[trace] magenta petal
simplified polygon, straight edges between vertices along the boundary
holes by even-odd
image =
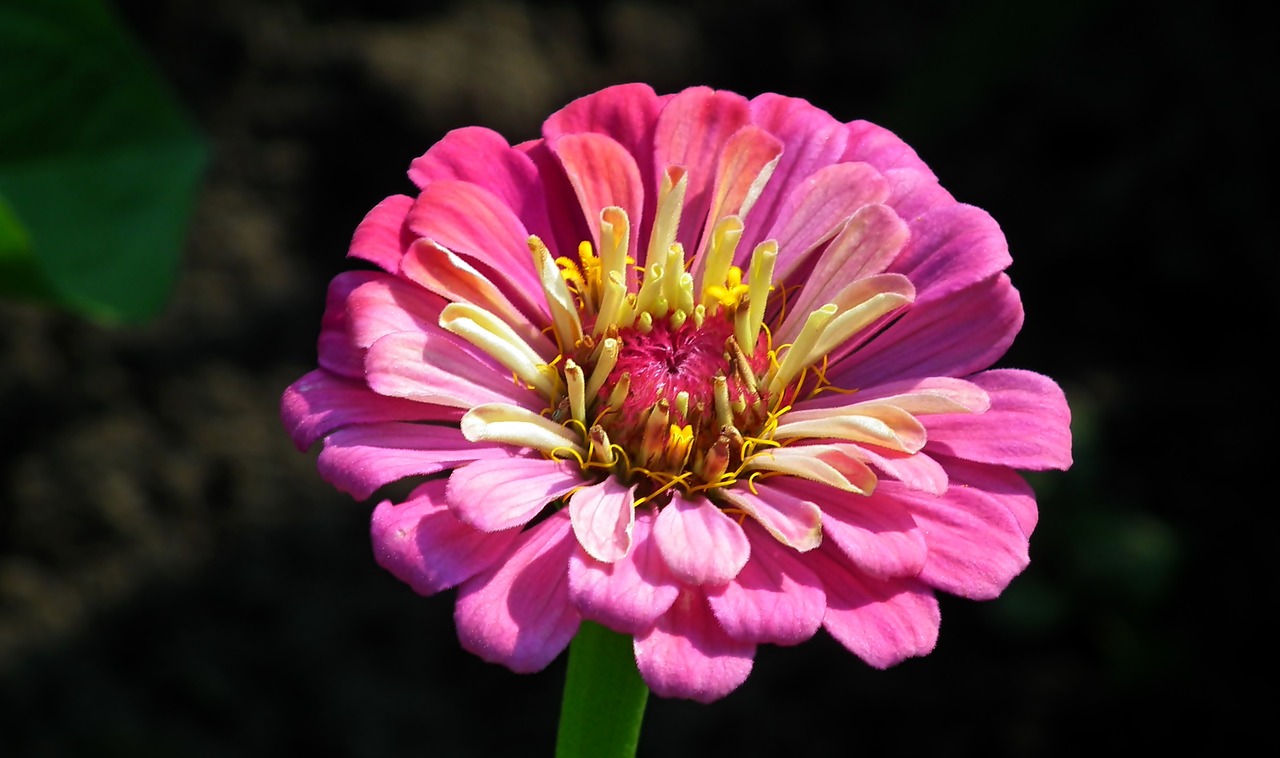
[[[524,525],[541,511],[548,504],[584,483],[577,462],[568,462],[537,457],[487,460],[456,468],[450,476],[447,491],[450,507],[459,519],[482,531],[499,531]]]
[[[498,562],[520,536],[518,528],[496,533],[480,532],[458,520],[449,510],[444,494],[445,480],[437,478],[416,488],[404,503],[398,505],[384,500],[373,512],[371,530],[375,559],[379,565],[423,595],[429,595],[454,586]]]
[[[411,239],[407,232],[405,224],[407,215],[414,202],[412,198],[404,195],[391,195],[369,211],[357,227],[349,248],[349,256],[374,263],[390,274],[398,273],[401,258]]]
[[[941,298],[1001,272],[1011,264],[1007,242],[999,226],[987,212],[969,205],[953,204],[941,207],[922,216],[908,218],[911,237],[888,271],[908,276],[916,288],[916,305]]]
[[[528,248],[528,231],[512,210],[499,198],[484,188],[468,182],[441,180],[429,184],[417,199],[408,216],[408,227],[416,234],[463,256],[474,259],[488,270],[500,272],[510,285],[510,292],[540,293],[541,289]]]
[[[711,585],[722,584],[732,579],[746,563],[750,552],[750,546],[739,524],[710,501],[700,496],[688,501],[678,492],[673,492],[671,502],[660,511],[654,527],[654,537],[661,555],[675,576],[685,582],[695,585]]]
[[[318,360],[320,367],[339,375],[361,380],[364,375],[364,351],[356,345],[351,333],[347,302],[352,292],[364,284],[385,277],[381,272],[365,271],[353,271],[340,274],[332,280],[327,290],[325,308],[321,323],[321,330],[318,342]]]
[[[1023,323],[1023,310],[1019,296],[1006,275],[1000,274],[949,296],[923,305],[918,301],[899,319],[868,343],[841,361],[828,372],[828,379],[838,387],[870,387],[893,380],[937,376],[963,376],[987,368],[1005,353]]]
[[[1001,502],[998,496],[958,483],[940,497],[887,486],[880,491],[905,505],[926,537],[929,555],[918,578],[927,584],[950,593],[973,599],[995,598],[1028,563],[1028,540],[1014,516]]]
[[[486,661],[502,664],[519,674],[542,670],[562,652],[576,633],[581,618],[569,600],[566,569],[569,558],[576,546],[567,515],[562,511],[521,534],[514,549],[501,564],[464,582],[460,588],[455,613],[458,636],[463,647]]]
[[[927,539],[904,506],[896,500],[884,496],[880,491],[890,483],[882,483],[871,496],[848,493],[813,482],[793,479],[783,481],[776,487],[817,502],[822,509],[824,534],[847,558],[850,564],[869,576],[883,578],[915,575],[921,570],[927,560]]]
[[[906,168],[899,168],[882,172],[889,183],[891,191],[888,203],[904,219],[914,218],[928,213],[940,207],[956,203],[952,195],[939,185],[932,173]]]
[[[841,644],[871,666],[884,669],[910,657],[929,654],[936,644],[940,618],[937,599],[929,588],[914,578],[883,580],[871,579],[851,570],[837,551],[824,547],[812,554],[809,565],[820,576],[827,593],[827,607],[822,626]]]
[[[662,697],[678,697],[708,703],[723,697],[744,682],[752,668],[756,644],[731,639],[719,625],[701,593],[697,589],[685,588],[668,611],[652,628],[635,636],[634,647],[638,666],[642,677],[653,692]]]
[[[720,587],[707,590],[708,601],[712,611],[726,633],[734,639],[756,643],[797,644],[812,637],[821,625],[825,608],[825,592],[817,575],[803,564],[803,559],[796,552],[782,545],[756,525],[749,522],[743,527],[752,545],[751,558],[734,580]]]
[[[941,494],[946,491],[948,484],[948,476],[944,467],[934,459],[922,452],[911,454],[868,445],[860,449],[860,454],[865,462],[886,476],[901,483],[909,488],[932,494]]]
[[[995,499],[1014,516],[1024,536],[1031,537],[1038,520],[1038,510],[1033,489],[1019,473],[1003,466],[982,464],[956,459],[942,459],[957,486],[978,490]]]
[[[283,394],[281,408],[282,419],[297,447],[304,450],[325,435],[344,426],[391,421],[458,421],[463,413],[460,409],[385,397],[371,391],[364,384],[339,377],[320,368],[305,375],[288,387]]]
[[[805,552],[818,546],[822,539],[822,522],[820,507],[810,500],[796,496],[782,488],[771,487],[763,483],[753,485],[759,494],[755,494],[745,487],[724,488],[720,494],[728,502],[743,511],[768,531],[776,541],[799,552]],[[778,477],[784,480],[791,477]]]
[[[933,177],[933,173],[910,146],[889,130],[864,120],[855,120],[846,125],[848,143],[842,159],[852,161],[865,161],[883,172],[892,169],[909,168]]]
[[[740,129],[729,138],[720,156],[717,168],[713,193],[699,242],[699,256],[704,255],[709,243],[711,233],[716,223],[725,216],[734,215],[745,217],[756,199],[751,193],[761,191],[756,185],[764,171],[772,171],[783,149],[782,143],[766,131],[755,126],[749,125]],[[695,263],[696,268],[703,261],[701,257]],[[696,223],[690,214],[690,222]]]
[[[352,338],[357,346],[367,348],[383,336],[398,332],[439,332],[438,321],[442,310],[447,304],[443,298],[403,280],[387,276],[381,276],[354,289],[346,300]]]
[[[670,607],[678,594],[678,584],[659,553],[652,537],[652,527],[655,517],[651,508],[643,508],[635,515],[632,550],[614,563],[603,563],[589,556],[580,546],[571,559],[569,567],[570,597],[583,616],[625,633],[636,633],[649,627]]]
[[[982,414],[947,414],[921,418],[928,431],[928,450],[974,461],[1003,465],[1023,470],[1066,469],[1072,464],[1070,423],[1070,411],[1061,388],[1049,378],[1032,372],[1009,369],[986,371],[970,377],[970,381],[987,391],[991,400],[991,408]]]
[[[601,562],[613,563],[627,555],[632,545],[634,514],[635,486],[627,487],[610,477],[595,484],[583,487],[572,494],[569,499],[569,512],[574,532],[583,549],[592,557]]]
[[[509,458],[512,454],[504,447],[489,447],[468,442],[457,427],[394,422],[346,427],[327,436],[317,462],[322,477],[339,489],[359,499],[367,498],[380,487],[408,476],[433,474],[471,461],[490,458]]]

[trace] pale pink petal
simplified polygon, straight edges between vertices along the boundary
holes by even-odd
[[[990,599],[996,597],[1028,564],[1028,540],[1014,516],[997,495],[957,482],[944,495],[938,496],[915,492],[887,483],[880,490],[883,496],[896,500],[908,509],[926,537],[928,545],[928,557],[918,578],[927,584],[950,593],[973,599]]]
[[[788,315],[780,329],[775,330],[775,335],[795,333],[812,311],[830,301],[852,282],[881,273],[901,250],[908,237],[908,227],[889,206],[877,204],[859,208],[820,255],[795,299],[787,303]]]
[[[943,462],[956,485],[980,490],[993,498],[1012,513],[1024,535],[1029,538],[1038,522],[1038,511],[1034,491],[1020,474],[1004,466],[980,464],[958,459],[943,458]]]
[[[679,166],[685,168],[688,181],[683,213],[677,238],[687,251],[697,251],[697,236],[702,233],[707,219],[721,154],[731,137],[749,122],[749,107],[746,99],[734,93],[712,90],[706,87],[692,87],[677,94],[668,101],[658,117],[654,140],[655,172],[665,171],[667,166]],[[655,173],[655,187],[661,177]]]
[[[1023,310],[1019,296],[1006,275],[1000,274],[941,300],[923,304],[917,302],[899,319],[868,343],[828,370],[828,379],[838,387],[867,387],[898,379],[938,376],[962,376],[987,368],[1004,354],[1023,323]]]
[[[371,531],[375,559],[379,565],[423,595],[429,595],[454,586],[500,561],[521,534],[518,528],[496,533],[480,532],[458,520],[449,510],[444,495],[445,480],[439,479],[427,482],[415,489],[404,503],[396,505],[389,501],[381,502],[373,511]]]
[[[888,196],[888,186],[880,174],[866,163],[843,163],[822,168],[794,188],[783,201],[775,223],[761,239],[774,239],[778,242],[779,252],[774,274],[775,280],[786,281],[797,268],[805,264],[810,253],[837,234],[856,211],[864,206],[882,203]],[[738,249],[738,257],[744,259],[751,250],[744,245]]]
[[[524,385],[513,381],[511,373],[487,355],[465,341],[439,329],[429,332],[396,332],[380,339],[367,350],[365,369],[368,384],[375,392],[387,396],[465,408],[501,401],[531,408],[540,404],[539,396]]]
[[[695,585],[715,585],[729,581],[739,572],[749,557],[750,546],[738,523],[703,496],[687,500],[678,492],[673,492],[670,503],[660,511],[654,527],[654,536],[660,553],[675,576],[685,582]]]
[[[466,127],[451,131],[423,155],[413,161],[408,172],[409,177],[420,189],[432,182],[443,180],[457,180],[473,183],[494,194],[515,212],[530,233],[546,236],[550,229],[543,186],[536,165],[525,153],[512,147],[502,135],[483,127]]]
[[[356,345],[352,337],[347,309],[347,300],[353,290],[384,275],[379,272],[367,271],[353,271],[340,274],[333,279],[328,287],[318,343],[318,362],[321,367],[336,374],[355,379],[362,379],[364,371],[364,351]]]
[[[652,691],[660,697],[678,697],[708,703],[723,697],[744,682],[752,668],[756,644],[731,639],[723,630],[711,612],[702,593],[695,588],[684,588],[669,610],[649,629],[635,636],[634,649],[641,676]]]
[[[571,559],[569,566],[570,597],[584,617],[625,633],[637,633],[649,627],[668,609],[677,597],[679,585],[659,553],[651,534],[655,517],[652,508],[642,508],[636,514],[633,530],[633,547],[625,556],[614,563],[603,563],[589,556],[580,546]]]
[[[563,651],[577,631],[581,619],[568,597],[566,565],[576,546],[566,514],[562,511],[521,534],[517,545],[501,564],[464,582],[460,588],[455,613],[459,640],[465,649],[487,661],[504,665],[518,673],[529,673],[543,669]]]
[[[927,537],[913,520],[909,511],[899,501],[882,495],[879,489],[870,495],[843,492],[817,483],[793,479],[778,481],[777,488],[798,497],[814,501],[822,510],[823,530],[827,540],[846,556],[849,564],[871,577],[885,578],[916,575],[927,560]]]
[[[417,236],[429,239],[454,252],[474,260],[483,271],[500,273],[501,277],[494,280],[506,283],[508,296],[542,292],[528,247],[529,231],[511,209],[497,196],[477,185],[460,181],[442,180],[430,183],[418,197],[408,216],[408,226]]]
[[[574,532],[583,549],[593,558],[604,563],[614,563],[628,554],[632,546],[634,518],[635,486],[627,487],[613,478],[607,478],[602,481],[582,488],[573,493],[569,499],[569,512]]]
[[[601,250],[599,220],[601,211],[610,206],[621,207],[628,215],[632,229],[628,253],[639,262],[644,258],[638,254],[637,231],[641,225],[645,195],[643,181],[634,158],[622,145],[608,137],[598,134],[569,134],[550,144],[574,189],[591,233],[591,239],[597,251]]]
[[[870,446],[860,447],[856,453],[862,460],[887,477],[895,480],[912,489],[933,494],[941,494],[946,491],[949,479],[945,468],[935,460],[923,452],[908,453]]]
[[[438,323],[441,311],[448,304],[443,298],[401,279],[387,276],[381,276],[363,284],[351,291],[346,300],[349,320],[349,331],[354,342],[358,347],[367,348],[384,336],[398,332],[439,332]]]
[[[773,169],[783,149],[782,142],[759,127],[749,125],[740,129],[729,138],[720,156],[716,172],[714,189],[701,234],[694,271],[701,271],[699,263],[703,262],[713,228],[721,218],[731,215],[747,216],[764,185],[760,183]],[[689,213],[689,222],[697,222]]]
[[[491,532],[522,526],[540,513],[547,504],[563,496],[583,483],[582,473],[576,461],[569,462],[536,457],[486,460],[455,468],[448,480],[447,493],[449,504],[454,514],[462,521],[482,531]]]
[[[780,214],[780,207],[793,188],[817,171],[838,161],[846,148],[847,129],[829,114],[804,100],[765,92],[751,100],[752,123],[770,132],[784,144],[783,151],[769,183],[759,197],[752,214],[752,226],[744,233],[743,244],[749,249],[765,238],[762,232],[772,226]]]
[[[759,494],[753,494],[748,487],[723,488],[719,493],[724,500],[743,511],[767,530],[777,542],[799,552],[805,552],[818,546],[822,540],[821,512],[818,505],[782,489],[771,487],[761,482],[754,485]],[[770,481],[787,479],[792,477],[776,477]]]
[[[282,396],[281,413],[285,425],[298,449],[305,450],[322,437],[335,430],[349,425],[394,421],[432,421],[457,422],[463,413],[458,409],[381,396],[371,391],[362,383],[340,377],[322,369],[317,369],[305,375],[288,387]]]
[[[1071,415],[1063,391],[1051,379],[1029,371],[1007,369],[983,372],[970,377],[970,381],[985,390],[991,397],[991,408],[982,414],[949,414],[923,418],[929,437],[926,450],[975,461],[1003,465],[1023,470],[1066,469],[1072,464],[1070,423]]]
[[[987,392],[974,381],[944,376],[930,376],[888,381],[861,389],[852,394],[829,393],[795,403],[793,410],[798,413],[821,409],[852,407],[865,403],[892,404],[914,414],[937,414],[948,413],[981,414],[990,408],[991,400]]]
[[[412,238],[406,226],[406,217],[414,201],[406,195],[392,195],[382,201],[367,213],[354,232],[348,255],[374,263],[390,274],[398,273],[401,258]]]
[[[817,575],[803,564],[803,560],[796,552],[781,545],[758,526],[749,522],[743,527],[752,545],[751,558],[735,579],[723,586],[707,590],[709,606],[724,630],[733,639],[756,643],[797,644],[812,637],[820,627],[825,609],[825,592]]]
[[[932,591],[914,578],[879,580],[866,577],[851,569],[842,555],[832,547],[824,547],[812,554],[808,564],[818,575],[827,591],[827,607],[822,626],[841,644],[871,666],[884,669],[910,657],[926,655],[935,648],[940,619],[938,602]]]
[[[916,287],[916,305],[948,297],[959,290],[991,277],[1007,268],[1011,262],[1006,239],[998,225],[987,212],[969,205],[952,204],[908,220],[910,239],[888,270],[908,276]]]
[[[864,120],[855,120],[846,125],[848,142],[842,160],[867,162],[883,172],[892,169],[906,168],[918,171],[930,177],[934,176],[931,170],[918,156],[916,151],[889,130]]]
[[[490,458],[509,458],[512,454],[505,446],[493,447],[475,444],[465,440],[457,427],[397,422],[346,427],[328,435],[318,459],[318,467],[322,477],[339,489],[359,499],[367,498],[380,487],[410,476],[433,474],[471,461]]]

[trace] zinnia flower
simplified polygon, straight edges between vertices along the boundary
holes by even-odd
[[[1003,270],[1011,263],[1003,234],[987,212],[954,201],[912,149],[888,131],[864,121],[842,123],[805,101],[767,93],[753,99],[700,87],[665,96],[637,84],[613,87],[573,102],[546,120],[540,138],[514,146],[483,127],[455,130],[410,165],[416,196],[392,195],[374,208],[355,231],[349,254],[380,269],[343,273],[331,283],[319,343],[319,367],[287,388],[282,415],[300,449],[323,438],[318,470],[336,487],[362,499],[405,477],[419,480],[403,502],[382,501],[373,512],[372,533],[377,561],[424,596],[457,586],[456,625],[464,648],[522,673],[542,669],[566,647],[584,618],[632,636],[640,674],[655,693],[709,702],[745,681],[758,644],[796,645],[823,629],[868,664],[883,668],[933,649],[940,621],[935,589],[974,599],[994,598],[1028,563],[1028,538],[1038,518],[1033,492],[1014,469],[1066,468],[1070,463],[1069,413],[1062,391],[1046,377],[1020,370],[987,370],[1007,349],[1023,321],[1022,303]]]

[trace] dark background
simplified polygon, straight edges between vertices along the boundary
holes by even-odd
[[[798,648],[762,647],[748,683],[715,705],[651,700],[640,754],[1025,756],[1208,747],[1217,755],[1254,740],[1275,749],[1274,703],[1253,689],[1271,686],[1275,493],[1267,493],[1273,387],[1256,363],[1275,349],[1276,219],[1264,118],[1275,92],[1261,23],[1223,5],[1138,2],[969,3],[413,2],[408,0],[181,3],[121,0],[119,8],[212,142],[213,160],[193,220],[182,279],[166,314],[145,327],[112,330],[27,305],[0,303],[0,748],[2,756],[550,755],[564,658],[539,675],[518,676],[462,653],[453,634],[451,593],[423,600],[374,565],[366,537],[369,508],[329,489],[288,441],[276,415],[280,391],[312,366],[325,283],[340,270],[353,226],[385,194],[408,191],[407,164],[451,128],[480,123],[518,141],[536,136],[541,119],[571,99],[616,81],[643,80],[665,93],[693,84],[803,96],[841,119],[870,118],[910,142],[958,199],[989,209],[1007,232],[1028,322],[1003,364],[1038,370],[1060,381],[1074,409],[1075,468],[1034,478],[1042,509],[1030,567],[999,600],[982,604],[943,597],[943,628],[936,652],[885,672],[871,670],[822,634]]]

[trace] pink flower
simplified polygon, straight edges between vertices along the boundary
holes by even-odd
[[[1014,470],[1066,469],[1070,460],[1069,412],[1061,390],[1044,376],[1018,370],[989,370],[1021,328],[1023,307],[1004,270],[1010,262],[1005,239],[988,213],[954,201],[912,149],[886,130],[860,120],[844,124],[802,100],[767,94],[752,99],[699,87],[660,97],[645,85],[623,85],[577,100],[546,120],[541,138],[514,146],[482,127],[454,130],[409,167],[418,194],[389,196],[356,229],[349,254],[381,269],[346,273],[332,281],[319,342],[319,366],[285,391],[282,415],[300,449],[323,439],[319,472],[335,486],[361,499],[407,476],[421,481],[404,502],[378,504],[371,529],[378,562],[424,596],[457,586],[456,625],[464,648],[519,672],[541,670],[566,647],[584,617],[633,636],[639,671],[655,693],[710,702],[746,680],[758,644],[796,645],[822,628],[871,666],[886,667],[934,648],[939,620],[935,589],[974,599],[994,598],[1025,566],[1037,512],[1032,490]]]

